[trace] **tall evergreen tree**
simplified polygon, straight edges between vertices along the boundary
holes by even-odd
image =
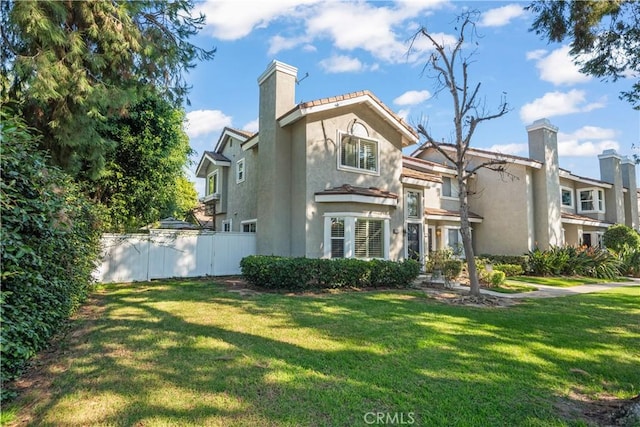
[[[530,29],[551,42],[562,42],[567,39],[571,47],[570,52],[576,62],[584,73],[598,77],[615,81],[622,77],[634,76],[635,80],[630,90],[621,92],[621,98],[631,103],[634,109],[640,109],[640,39],[640,2],[636,0],[577,0],[568,1],[542,0],[533,2],[526,8],[535,13],[535,19]]]
[[[2,1],[0,23],[2,38],[1,51],[2,79],[2,103],[13,103],[28,124],[42,132],[41,147],[49,153],[53,161],[81,180],[96,178],[105,163],[105,154],[114,144],[97,131],[102,122],[125,113],[129,105],[152,88],[176,106],[182,104],[188,89],[182,72],[195,66],[195,61],[212,59],[215,51],[198,48],[188,40],[202,28],[204,16],[191,17],[193,2],[189,0],[166,1],[156,0],[86,1],[60,1],[56,0],[22,1]]]

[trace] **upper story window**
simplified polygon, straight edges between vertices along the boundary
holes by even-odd
[[[458,196],[458,191],[457,182],[453,178],[449,177],[444,177],[443,175],[442,180],[442,197],[446,197],[457,198]]]
[[[412,191],[407,192],[406,201],[407,207],[406,205],[407,218],[420,218],[420,193]]]
[[[239,160],[238,160],[236,164],[236,183],[240,183],[245,181],[245,173],[246,175],[245,168],[245,159],[243,158]]]
[[[366,172],[375,173],[379,173],[379,163],[378,142],[364,137],[347,134],[340,134],[340,150],[339,169],[355,169]]]
[[[590,189],[582,189],[578,191],[579,201],[578,207],[580,212],[587,213],[595,213],[593,212],[601,213],[605,213],[604,191],[602,189],[592,188]]]
[[[219,193],[218,182],[219,182],[218,177],[218,171],[216,170],[207,176],[206,195],[211,195]]]
[[[574,193],[572,189],[567,187],[561,187],[561,201],[562,207],[573,208],[574,208]]]

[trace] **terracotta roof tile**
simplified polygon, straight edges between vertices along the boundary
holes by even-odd
[[[441,178],[437,175],[426,172],[420,171],[404,166],[402,170],[402,176],[404,177],[418,179],[433,182],[442,182]]]
[[[374,94],[367,90],[362,91],[358,91],[340,95],[304,102],[299,104],[282,116],[283,117],[289,115],[295,110],[328,104],[359,97],[365,95],[370,97],[388,113],[397,120],[413,135],[418,136],[416,131],[394,112],[377,98]]]
[[[220,153],[218,153],[211,151],[204,151],[204,155],[205,154],[217,161],[223,161],[230,162],[230,161],[227,157]]]
[[[607,223],[609,222],[602,221],[589,217],[572,213],[562,212],[561,215],[562,218],[567,219],[577,220],[596,223]]]
[[[397,199],[399,195],[374,187],[367,187],[369,188],[352,186],[348,184],[345,184],[341,186],[323,190],[314,194],[319,195],[351,194],[358,195],[377,197],[382,197],[386,198]]]

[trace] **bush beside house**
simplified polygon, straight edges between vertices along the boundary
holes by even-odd
[[[281,289],[294,290],[351,287],[359,288],[368,287],[405,287],[411,285],[420,272],[420,265],[415,260],[408,260],[399,262],[379,260],[368,261],[356,259],[313,259],[300,257],[294,258],[274,256],[267,256],[253,255],[242,259],[240,265],[243,276],[251,285],[271,289]]]
[[[2,289],[0,293],[0,319],[2,323],[2,334],[0,338],[1,376],[2,383],[17,377],[28,359],[45,346],[50,338],[79,305],[90,288],[92,275],[99,252],[99,233],[95,226],[95,211],[69,177],[56,168],[47,165],[46,160],[36,148],[37,141],[19,119],[3,114],[0,137],[2,178],[0,195],[2,240],[0,253]],[[9,397],[3,387],[2,399]]]

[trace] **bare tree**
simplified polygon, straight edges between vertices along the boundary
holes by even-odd
[[[471,165],[468,156],[469,145],[477,126],[482,122],[498,118],[508,113],[509,109],[504,94],[495,112],[487,111],[484,101],[478,98],[481,82],[473,85],[469,81],[469,64],[474,52],[464,55],[463,50],[475,35],[475,24],[479,15],[478,11],[467,11],[457,18],[459,32],[455,43],[448,45],[443,41],[438,41],[435,35],[423,27],[413,36],[412,45],[419,38],[424,37],[429,41],[434,51],[426,62],[424,69],[433,72],[438,91],[448,90],[453,102],[454,142],[453,146],[438,141],[422,123],[417,126],[418,133],[426,139],[421,148],[434,148],[449,162],[456,168],[459,197],[461,228],[460,228],[466,259],[470,283],[470,295],[480,296],[480,287],[475,262],[469,218],[469,205],[468,201],[470,193],[468,182],[470,177],[482,167],[505,173],[506,161],[497,157],[482,163]]]

